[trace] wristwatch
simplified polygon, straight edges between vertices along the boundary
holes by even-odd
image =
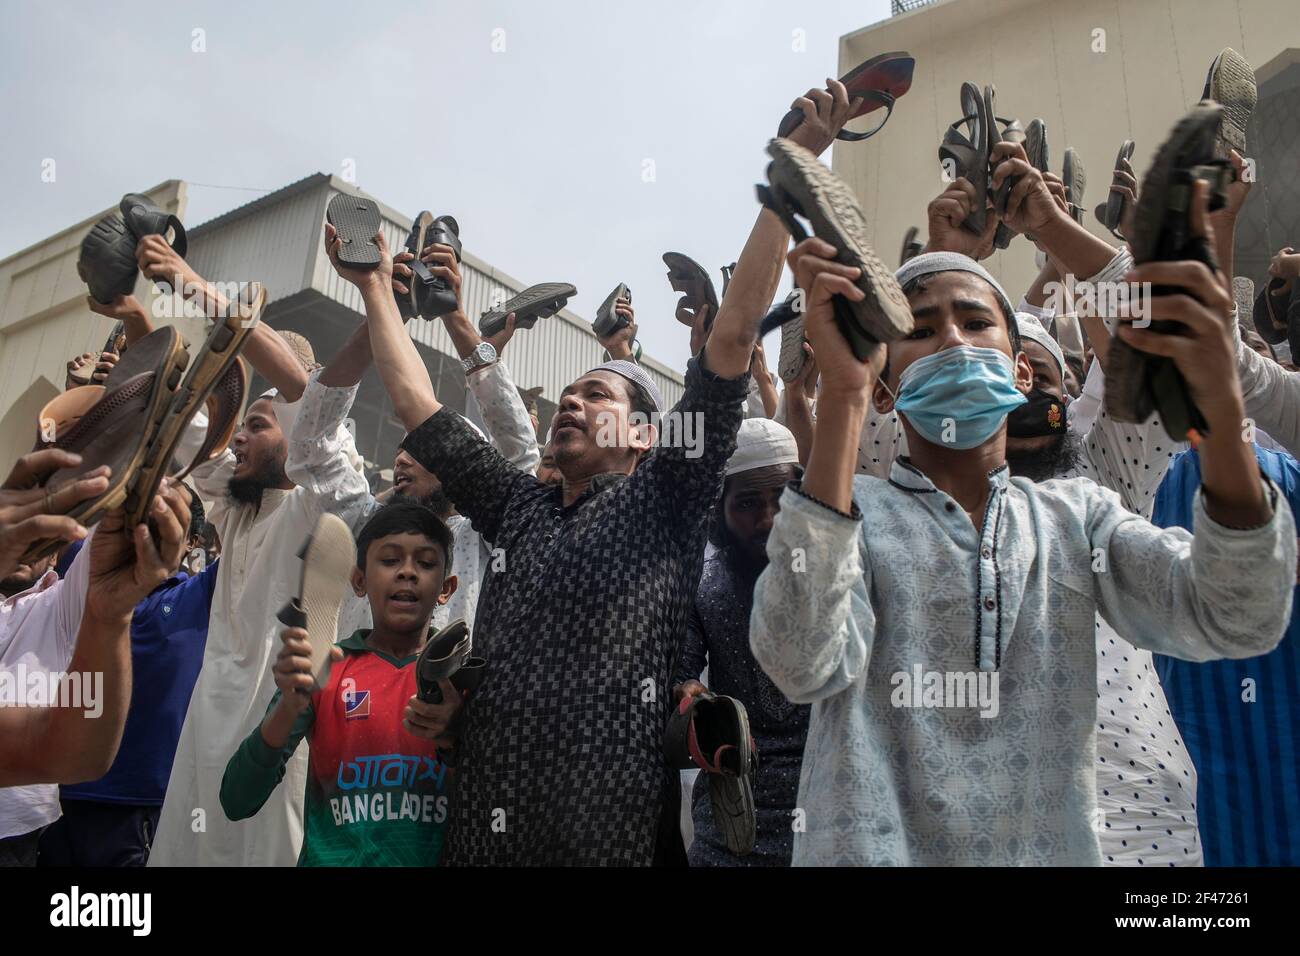
[[[475,348],[468,357],[462,359],[461,364],[466,374],[497,361],[497,352],[491,343],[482,340]]]

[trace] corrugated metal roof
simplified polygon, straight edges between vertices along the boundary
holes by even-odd
[[[189,230],[191,262],[200,274],[229,281],[259,281],[266,285],[271,302],[311,288],[360,314],[363,310],[358,289],[338,276],[324,252],[322,240],[326,206],[334,193],[369,195],[336,177],[317,172]],[[604,353],[587,322],[567,309],[520,333],[505,355],[517,384],[526,387],[543,386],[543,397],[555,402],[561,390],[588,369],[602,361]],[[462,255],[462,293],[467,314],[473,318],[488,310],[493,303],[523,290],[527,285],[464,251]],[[683,392],[682,374],[645,355],[640,362],[655,381],[670,406]],[[457,355],[441,323],[418,320],[409,324],[412,337],[454,359]],[[384,219],[384,231],[391,249],[403,246],[412,222],[376,199]]]

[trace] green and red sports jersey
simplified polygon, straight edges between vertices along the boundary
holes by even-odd
[[[312,694],[312,703],[295,724],[285,748],[277,753],[265,744],[258,726],[231,760],[222,784],[222,802],[228,815],[236,819],[256,813],[280,779],[285,764],[304,735],[309,739],[310,751],[304,810],[305,831],[299,866],[436,866],[442,845],[450,790],[449,772],[432,742],[413,736],[401,724],[406,703],[415,693],[415,655],[400,661],[369,648],[364,641],[368,631],[360,631],[339,645],[346,655],[332,666],[326,686]]]

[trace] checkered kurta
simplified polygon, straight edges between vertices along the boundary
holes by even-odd
[[[721,489],[723,468],[734,448],[749,378],[720,379],[692,359],[676,414],[699,414],[701,448],[659,446],[630,476],[598,475],[581,498],[564,508],[561,492],[514,468],[448,409],[442,409],[409,435],[402,447],[440,479],[451,501],[497,553],[484,577],[473,637],[475,653],[488,659],[487,675],[467,709],[444,863],[455,865],[648,865],[652,862],[664,777],[662,735],[671,702],[670,668],[702,569],[707,519]]]

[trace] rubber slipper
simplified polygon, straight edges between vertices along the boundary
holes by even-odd
[[[668,278],[673,291],[684,294],[677,304],[675,316],[682,324],[693,328],[695,317],[703,306],[707,305],[709,309],[705,325],[705,333],[710,330],[719,308],[719,300],[709,274],[694,260],[683,254],[675,252],[666,252],[661,256],[669,271]]]
[[[482,336],[489,337],[504,329],[508,315],[514,311],[516,318],[516,329],[532,328],[538,319],[550,317],[564,308],[570,298],[577,293],[576,287],[567,283],[552,282],[531,286],[496,308],[483,313],[479,320],[479,329]]]
[[[71,390],[47,405],[38,424],[38,444],[42,447],[56,447],[82,456],[81,464],[53,472],[43,484],[50,496],[103,465],[111,468],[107,489],[95,498],[80,502],[64,512],[87,527],[99,521],[105,513],[125,503],[139,476],[140,467],[147,456],[151,434],[149,423],[171,403],[177,393],[189,358],[177,329],[165,325],[137,342],[112,369],[103,386],[86,386]],[[20,563],[32,563],[63,546],[60,540],[47,539],[33,542]]]
[[[1080,224],[1084,223],[1085,212],[1083,206],[1083,198],[1086,187],[1086,173],[1082,161],[1073,147],[1067,147],[1064,154],[1062,173],[1070,215]]]
[[[1018,122],[1011,119],[1002,134],[1002,140],[1010,142],[1022,142],[1030,165],[1042,172],[1047,172],[1049,168],[1048,149],[1045,126],[1042,120],[1036,118],[1022,131]],[[1015,234],[1005,223],[999,223],[994,236],[994,249],[1007,249]],[[1000,213],[1005,214],[1009,194],[1021,177],[1014,177],[1007,180],[997,194],[994,201],[1001,204]],[[1033,236],[1025,236],[1033,242]]]
[[[849,142],[863,141],[881,130],[888,120],[897,100],[907,93],[911,86],[915,62],[914,58],[906,52],[891,52],[872,57],[840,78],[853,105],[848,122],[882,108],[886,109],[886,116],[868,132],[858,132],[842,129],[837,133],[836,139]],[[794,108],[786,114],[778,129],[777,137],[788,137],[805,119],[802,109]]]
[[[373,200],[338,192],[329,202],[326,213],[327,220],[335,229],[341,242],[338,254],[339,263],[344,267],[363,271],[375,269],[383,259],[374,239],[382,225],[382,217],[377,205]]]
[[[446,281],[432,273],[427,264],[420,259],[420,253],[431,244],[447,245],[453,250],[457,263],[461,261],[461,245],[458,222],[449,215],[435,217],[426,210],[416,217],[404,247],[416,257],[407,263],[414,273],[409,279],[409,291],[405,296],[394,293],[404,320],[419,316],[429,321],[455,311],[458,305],[455,292]]]
[[[404,322],[419,316],[416,286],[417,268],[423,267],[422,273],[433,279],[427,268],[419,259],[419,253],[425,246],[424,237],[434,217],[431,212],[423,210],[415,217],[403,249],[412,253],[416,258],[406,263],[412,270],[413,275],[403,279],[409,290],[403,294],[394,289],[394,298],[401,316]]]
[[[1225,48],[1215,59],[1208,71],[1202,98],[1213,100],[1225,108],[1216,144],[1216,156],[1226,158],[1230,149],[1235,149],[1244,157],[1247,151],[1247,129],[1258,100],[1258,90],[1254,72],[1243,56],[1231,48]]]
[[[960,92],[962,118],[948,127],[939,148],[939,159],[952,179],[964,178],[974,186],[975,194],[972,211],[962,223],[962,227],[978,235],[983,235],[987,213],[992,117],[988,114],[984,97],[973,83],[963,83]]]
[[[700,769],[708,775],[715,825],[723,831],[729,850],[739,854],[751,852],[754,842],[755,818],[750,777],[757,770],[758,756],[750,730],[746,709],[740,700],[707,692],[680,700],[665,728],[664,747],[666,763],[673,769]]]
[[[336,643],[339,613],[350,587],[350,575],[356,561],[356,545],[348,524],[336,515],[323,512],[299,552],[301,567],[298,592],[278,613],[276,618],[286,626],[306,629],[311,650],[311,669],[317,688],[326,686],[331,665],[331,650]]]
[[[1293,296],[1283,291],[1285,280],[1273,276],[1254,299],[1251,311],[1254,326],[1259,335],[1270,345],[1276,345],[1288,340],[1287,322],[1288,302]],[[1234,288],[1237,281],[1244,281],[1239,278],[1234,278]]]
[[[631,303],[631,292],[626,284],[620,283],[606,298],[598,309],[592,325],[593,331],[599,338],[603,338],[628,325],[628,320],[623,316],[618,314],[615,310],[617,300],[621,298]]]
[[[1209,103],[1195,106],[1177,125],[1158,151],[1140,186],[1130,245],[1135,264],[1156,261],[1197,260],[1217,271],[1217,263],[1211,245],[1191,234],[1190,197],[1194,178],[1208,179],[1211,183],[1210,212],[1222,207],[1233,170],[1226,160],[1215,158],[1215,141],[1223,110],[1218,104]],[[1186,384],[1171,359],[1139,351],[1117,337],[1112,339],[1108,361],[1105,409],[1116,421],[1140,423],[1157,411],[1167,434],[1176,441],[1188,440],[1194,430],[1203,436],[1207,431],[1205,419],[1193,403]],[[1149,324],[1152,331],[1180,334],[1180,323],[1159,319]],[[1153,296],[1183,291],[1179,288],[1156,286],[1150,291]]]
[[[182,258],[187,253],[187,235],[178,217],[163,212],[146,197],[139,194],[128,194],[119,202],[119,210],[99,220],[81,242],[77,265],[78,275],[86,283],[93,298],[102,304],[110,304],[117,296],[133,294],[138,273],[136,250],[140,240],[146,235],[172,233],[171,245]],[[171,288],[169,283],[159,280],[157,284],[167,289]]]
[[[722,287],[721,298],[725,299],[735,268],[738,263],[734,262],[729,265],[720,267],[720,272],[722,276],[723,283]]]
[[[206,449],[212,450],[214,430],[228,428],[229,407],[242,407],[243,395],[235,392],[247,389],[247,375],[230,370],[239,360],[239,354],[266,307],[266,290],[260,283],[252,282],[242,286],[238,295],[216,316],[207,338],[189,365],[180,388],[169,406],[153,418],[154,433],[138,479],[126,501],[128,521],[132,523],[143,521],[157,488],[172,466],[172,457],[190,421],[201,406],[213,407],[208,401],[221,386],[214,406],[219,411],[225,409],[216,422],[210,421]]]
[[[711,774],[707,777],[714,825],[721,831],[725,844],[730,852],[742,856],[752,853],[756,840],[756,815],[751,776],[733,776],[729,774]]]
[[[1099,222],[1109,230],[1114,236],[1122,241],[1128,241],[1119,231],[1127,210],[1127,198],[1120,193],[1112,189],[1104,201],[1096,206],[1094,213]],[[1118,170],[1123,162],[1131,160],[1135,147],[1134,140],[1125,140],[1119,149],[1113,169]],[[1121,185],[1118,179],[1113,176],[1112,187]]]
[[[781,337],[778,361],[778,373],[782,380],[788,383],[794,380],[802,370],[806,359],[803,347],[805,342],[804,327],[804,317],[800,312],[780,324]],[[797,290],[791,292],[784,304],[793,312],[793,307],[799,294]]]
[[[919,255],[924,245],[917,239],[919,232],[917,227],[913,226],[908,228],[904,238],[900,253],[900,267],[912,258]]]
[[[914,327],[910,308],[893,273],[878,258],[868,242],[869,231],[863,213],[852,191],[810,152],[786,139],[773,139],[766,148],[773,159],[767,170],[770,186],[757,186],[758,200],[779,215],[798,243],[808,235],[796,216],[807,218],[815,235],[837,248],[836,261],[861,269],[855,284],[866,294],[862,300],[854,303],[839,295],[833,299],[836,322],[859,360],[866,359],[875,345],[908,335]],[[759,337],[775,329],[764,320]]]
[[[442,704],[443,698],[439,680],[454,680],[454,676],[470,661],[471,639],[470,631],[464,619],[457,619],[431,637],[423,649],[416,664],[417,695],[421,701],[433,704]]]

